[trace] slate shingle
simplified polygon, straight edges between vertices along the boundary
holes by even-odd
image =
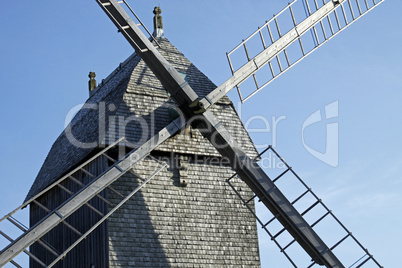
[[[139,145],[137,141],[144,141],[168,124],[171,120],[168,106],[174,106],[159,80],[155,77],[138,55],[133,54],[113,72],[87,101],[86,105],[95,105],[95,108],[88,107],[80,110],[70,124],[71,132],[67,127],[53,145],[26,198],[28,200],[80,163],[97,148],[82,148],[70,140],[75,140],[86,144],[91,143],[108,144],[123,136],[134,145]],[[158,41],[162,47],[158,49],[164,57],[180,72],[184,74],[189,84],[201,98],[217,87],[164,37]],[[237,114],[231,101],[225,96],[212,107],[212,111],[251,157],[256,156],[256,150],[250,138]],[[197,130],[193,130],[191,140],[185,132],[172,137],[156,149],[160,151],[211,156],[220,156],[216,150]],[[104,126],[107,134],[103,135],[98,130]],[[99,110],[105,109],[105,113],[99,116]]]

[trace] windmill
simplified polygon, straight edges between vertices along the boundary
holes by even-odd
[[[195,114],[197,115],[201,113],[206,113],[207,119],[208,117],[210,121],[214,121],[211,115],[206,111],[204,112],[208,107],[209,106],[214,102],[214,98],[217,99],[221,96],[220,95],[219,93],[217,98],[213,94],[205,100],[205,99],[200,102],[195,101],[195,96],[194,96],[189,88],[185,89],[189,92],[187,98],[185,95],[184,97],[179,94],[180,91],[176,91],[179,85],[184,84],[186,84],[181,76],[176,74],[171,76],[176,76],[179,81],[180,79],[181,83],[176,83],[175,79],[170,78],[169,81],[166,82],[168,86],[164,86],[169,92],[169,86],[171,84],[175,85],[174,88],[176,90],[171,92],[172,98],[177,100],[176,101],[181,105],[185,105],[185,104],[189,106],[187,109],[189,114]],[[250,173],[251,172],[255,169],[259,170],[258,167],[254,167],[254,165],[245,158],[247,162],[241,162],[245,165],[238,170],[238,173],[243,175],[243,177],[246,176],[244,169],[251,169]],[[306,249],[312,255],[314,255],[314,248],[309,247],[310,242],[302,239],[301,238],[300,242]],[[114,9],[107,9],[108,7],[111,8],[116,7],[116,10],[118,10],[117,6],[114,6],[113,4],[108,6],[105,5],[107,10],[108,11],[112,13],[113,17],[115,17],[122,14],[122,12],[114,13]],[[175,122],[169,126],[174,129],[178,129],[182,126],[183,122]],[[154,69],[161,70],[161,68],[158,64],[164,59],[160,59],[156,61],[154,60],[148,65],[152,66],[152,64],[156,64],[157,65]],[[151,52],[152,48],[153,47],[141,47],[141,45],[139,49],[138,47],[136,48],[144,52],[142,53],[148,53],[145,50],[149,49]],[[236,150],[232,149],[234,150],[230,150],[230,155],[232,155],[232,153],[236,153],[240,156],[237,158],[240,158],[244,155],[242,154]],[[328,261],[333,257],[329,256],[327,257],[321,257],[323,262]],[[160,139],[164,139],[168,138],[168,132],[165,134],[161,134]],[[292,230],[294,236],[298,237],[299,235],[303,237],[303,233],[299,234],[294,230]],[[212,124],[212,126],[216,126],[218,128],[220,123],[216,122],[216,124]],[[125,31],[123,30],[132,30],[129,28],[122,28],[123,32]],[[222,153],[227,153],[226,150],[222,149]],[[136,41],[134,46],[138,46],[138,41]],[[231,139],[228,139],[227,142],[231,144]],[[255,189],[257,188],[252,189],[256,192],[259,192]],[[139,32],[137,36],[142,36]],[[159,140],[157,144],[158,144],[162,141]],[[316,259],[317,262],[320,262],[320,260]],[[202,122],[198,122],[199,124],[203,124]],[[120,172],[115,170],[114,170],[114,172]],[[120,163],[124,164],[124,161]],[[331,264],[327,264],[328,267]],[[126,26],[122,25],[120,25],[124,27]],[[307,226],[305,227],[309,229]],[[162,77],[161,80],[163,80]],[[178,94],[177,96],[175,95]],[[251,163],[249,164],[246,163]],[[275,208],[270,208],[273,209]],[[285,214],[284,217],[286,216]]]

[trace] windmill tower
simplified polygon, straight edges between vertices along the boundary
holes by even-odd
[[[124,63],[97,88],[91,87],[90,99],[55,143],[23,206],[29,205],[32,213],[31,227],[2,251],[0,257],[1,265],[10,262],[14,264],[13,258],[24,250],[30,257],[32,262],[42,266],[52,266],[62,259],[66,266],[110,266],[201,265],[233,265],[258,266],[258,254],[254,219],[245,215],[248,207],[253,213],[253,200],[258,197],[284,228],[272,236],[273,241],[286,230],[293,238],[292,244],[296,241],[312,260],[311,266],[344,267],[332,250],[339,245],[328,246],[313,229],[315,224],[308,223],[294,205],[304,194],[291,203],[278,188],[274,182],[288,172],[297,176],[287,164],[285,172],[273,180],[255,163],[257,154],[225,94],[249,77],[253,77],[258,90],[262,89],[254,73],[268,63],[274,79],[296,62],[289,60],[286,50],[295,40],[301,44],[302,58],[311,53],[303,47],[301,36],[311,29],[316,33],[316,25],[334,13],[339,27],[329,36],[324,35],[325,41],[339,32],[350,23],[340,23],[336,13],[337,8],[343,9],[350,1],[325,1],[314,10],[309,9],[309,16],[299,24],[294,20],[291,3],[285,10],[292,14],[294,28],[283,36],[277,25],[279,39],[271,36],[272,46],[267,44],[260,29],[254,35],[261,36],[264,51],[253,58],[247,50],[246,40],[239,46],[245,48],[248,61],[238,70],[232,66],[233,77],[217,88],[209,81],[164,38],[159,9],[155,11],[156,36],[151,43],[139,29],[138,25],[130,18],[121,6],[125,1],[97,1],[137,52]],[[377,263],[366,250],[366,255],[358,267],[369,261]],[[367,10],[359,16],[353,16],[353,21],[377,5],[366,2]],[[4,217],[24,229],[12,216],[13,212]],[[283,52],[288,66],[281,64],[278,54]],[[277,60],[279,74],[271,67],[273,58]],[[237,193],[246,206],[234,200]],[[316,34],[317,47],[322,43]],[[213,222],[213,216],[218,216],[219,222]],[[343,240],[354,236],[348,233]],[[308,187],[305,194],[312,194]],[[314,206],[322,203],[318,199]],[[329,210],[324,216],[331,214]]]
[[[68,225],[60,225],[44,238],[51,249],[36,244],[29,250],[41,260],[51,260],[55,252],[64,252],[81,231],[91,227],[99,217],[104,215],[141,183],[142,178],[147,178],[158,169],[157,175],[141,191],[128,201],[61,261],[58,267],[125,267],[144,267],[208,265],[217,266],[225,265],[259,267],[259,255],[256,222],[224,180],[234,174],[225,160],[200,133],[189,125],[181,132],[172,137],[128,173],[114,183],[87,206],[79,210],[67,221]],[[48,211],[58,207],[74,192],[80,190],[80,183],[88,183],[92,176],[98,176],[123,155],[148,139],[180,115],[180,111],[171,99],[160,82],[137,54],[133,54],[122,64],[97,88],[94,73],[90,74],[90,98],[69,126],[54,143],[26,199],[30,199],[95,154],[119,140],[125,138],[104,154],[83,167],[60,186],[45,193],[30,206],[30,226],[34,226]],[[155,8],[154,35],[160,52],[196,91],[202,97],[217,87],[164,37],[162,20],[160,8]],[[226,97],[214,106],[214,110],[221,115],[221,120],[235,135],[249,155],[256,157],[257,153],[230,100]],[[240,180],[237,185],[250,199],[252,192]],[[30,267],[42,267],[32,257]]]

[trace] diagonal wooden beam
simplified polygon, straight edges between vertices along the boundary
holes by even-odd
[[[115,181],[127,172],[137,163],[148,155],[154,149],[186,125],[185,123],[180,117],[167,126],[154,136],[138,148],[134,150],[123,159],[115,164],[103,174],[82,189],[63,204],[7,246],[0,254],[0,267],[2,267],[15,258],[20,253],[33,244],[77,210]]]
[[[194,102],[198,97],[181,75],[178,72],[159,52],[142,32],[134,21],[130,17],[116,0],[96,0],[97,2],[127,40],[146,63],[147,65],[161,82],[164,87],[171,95],[171,97],[179,106],[188,105]],[[176,94],[177,90],[181,92],[181,94]]]
[[[339,268],[344,267],[324,242],[319,237],[282,193],[276,188],[274,184],[261,168],[250,159],[230,134],[224,127],[213,115],[209,110],[201,115],[197,115],[196,125],[201,132],[222,155],[228,159],[232,167],[247,184],[260,198],[267,207],[275,215],[279,215],[278,219],[295,239],[311,257],[317,263],[328,267]],[[96,0],[107,14],[145,62],[179,106],[183,108],[183,111],[189,118],[195,116],[190,107],[196,101],[198,97],[194,90],[189,86],[173,67],[158,51],[119,4],[116,0]],[[216,97],[212,100],[207,98],[208,106],[212,105],[224,95],[217,94],[221,97]],[[211,93],[221,92],[218,87]]]
[[[341,0],[337,1],[333,0],[327,2],[327,3],[307,18],[285,34],[275,42],[266,48],[252,59],[236,71],[232,76],[216,89],[209,93],[206,98],[201,101],[205,104],[205,108],[209,106],[209,101],[213,103],[215,102],[224,96],[235,87],[243,82],[255,73],[266,64],[276,57],[289,46],[305,33],[315,26],[320,21],[332,12],[346,0]]]
[[[248,185],[264,204],[281,223],[316,263],[327,267],[338,268],[344,267],[342,264],[322,240],[289,201],[275,185],[265,172],[261,169],[259,165],[249,157],[247,155],[227,130],[215,117],[209,110],[197,119],[197,127],[201,132],[214,146],[222,156],[226,158],[232,167],[243,181]]]
[[[188,119],[194,116],[194,109],[203,111],[215,103],[235,86],[252,74],[297,38],[302,33],[314,26],[315,22],[328,15],[338,5],[347,0],[332,0],[305,21],[301,23],[272,46],[268,48],[234,74],[229,80],[206,96],[202,101],[198,102],[198,96],[171,64],[165,60],[128,15],[116,0],[96,0],[98,3],[161,82],[172,98],[184,111]],[[344,267],[332,252],[319,237],[259,166],[250,159],[220,122],[207,110],[196,121],[196,125],[202,133],[222,155],[228,159],[232,167],[261,200],[271,211],[305,250],[316,263],[330,267]],[[132,153],[75,195],[60,207],[6,247],[0,254],[0,267],[9,262],[17,255],[45,234],[123,174],[160,144],[184,127],[185,121],[179,119],[174,121]]]

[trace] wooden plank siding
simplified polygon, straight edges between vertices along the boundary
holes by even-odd
[[[107,227],[107,222],[105,222],[80,243],[58,263],[54,267],[61,268],[82,267],[89,268],[108,267]],[[70,246],[79,236],[63,224],[59,225],[42,238],[41,240],[50,245],[60,254]],[[100,216],[87,206],[83,206],[66,220],[66,222],[76,228],[79,232],[84,233],[98,221]],[[62,204],[70,195],[59,187],[55,187],[37,200],[48,209],[53,210]],[[46,264],[50,264],[55,259],[54,255],[37,242],[30,247],[31,252]],[[106,158],[100,157],[85,167],[85,169],[94,175],[98,175],[105,169],[108,164]],[[30,203],[30,226],[34,225],[44,217],[47,213],[44,209],[33,203]],[[101,199],[96,197],[91,200],[89,204],[104,214],[107,213],[107,205]],[[78,191],[81,187],[70,179],[61,184],[72,192]],[[85,184],[93,179],[82,171],[73,177]],[[38,268],[42,266],[32,259],[30,259],[30,268]],[[100,196],[107,197],[107,191],[103,191]]]

